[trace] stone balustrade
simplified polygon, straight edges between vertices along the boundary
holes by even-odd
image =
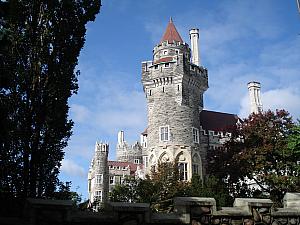
[[[71,201],[55,200],[50,200],[28,199],[24,209],[23,217],[8,217],[5,215],[0,215],[0,224],[9,224],[13,225],[20,224],[28,225],[51,224],[75,224],[80,225],[103,224],[107,224],[111,225],[116,224],[132,225],[139,224],[170,224],[217,225],[300,225],[300,193],[287,193],[284,198],[283,204],[283,208],[275,208],[272,201],[268,199],[240,198],[235,199],[233,207],[223,207],[217,210],[215,199],[211,198],[191,197],[178,197],[174,198],[174,210],[170,213],[151,212],[149,204],[143,203],[131,203],[109,202],[103,212],[86,212],[80,211],[73,207]]]

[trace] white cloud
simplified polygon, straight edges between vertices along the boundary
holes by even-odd
[[[77,164],[73,160],[67,159],[63,159],[62,162],[61,170],[62,172],[68,174],[66,175],[75,176],[86,177],[86,173],[83,167],[82,167]]]
[[[294,120],[295,120],[300,117],[300,94],[295,91],[296,90],[288,89],[273,89],[275,90],[270,90],[263,93],[261,95],[263,106],[264,111],[271,109],[273,112],[277,109],[284,109],[286,110],[293,116]],[[248,116],[250,111],[250,107],[249,98],[248,94],[241,99],[240,104],[240,108],[239,117],[244,118]]]
[[[84,122],[85,122],[88,117],[89,119],[90,114],[91,114],[88,108],[82,105],[76,104],[71,104],[70,107],[71,116],[76,123],[79,122],[79,123]]]

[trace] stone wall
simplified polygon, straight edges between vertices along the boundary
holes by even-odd
[[[100,213],[88,212],[83,212],[74,208],[71,201],[27,199],[23,212],[24,213],[16,212],[15,216],[8,214],[0,215],[0,224],[9,224],[14,225],[21,224],[28,225],[73,224],[81,225],[104,224],[122,224],[126,225],[143,224],[167,224],[218,225],[300,225],[300,193],[287,193],[284,198],[284,208],[274,208],[272,200],[266,199],[236,198],[233,207],[224,207],[218,210],[216,208],[216,201],[212,198],[186,197],[178,197],[174,198],[174,212],[170,213],[159,213],[151,212],[149,204],[143,203],[107,203],[105,211]]]

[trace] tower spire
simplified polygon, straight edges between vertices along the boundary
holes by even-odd
[[[161,43],[165,41],[168,41],[170,43],[176,42],[180,42],[183,43],[183,41],[174,24],[173,21],[172,17],[170,17],[169,23],[163,36],[160,42]]]

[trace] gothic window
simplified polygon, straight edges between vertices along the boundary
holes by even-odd
[[[137,164],[139,164],[139,159],[134,159],[134,163]]]
[[[193,139],[194,143],[199,143],[199,129],[195,128],[192,128]]]
[[[188,164],[186,163],[180,163],[178,164],[179,170],[179,179],[182,180],[188,180],[188,167],[187,169]]]
[[[94,197],[96,198],[94,199],[99,199],[101,203],[102,201],[102,191],[95,191]]]
[[[194,164],[192,166],[192,173],[195,174],[199,174],[199,166],[200,165]]]
[[[97,184],[102,184],[103,182],[103,174],[96,174],[95,177],[96,177],[95,182]]]
[[[98,160],[96,161],[98,166],[100,165],[100,160]]]
[[[110,176],[109,184],[114,184],[115,182],[114,176]]]
[[[159,129],[160,141],[169,141],[169,126],[161,126]]]

